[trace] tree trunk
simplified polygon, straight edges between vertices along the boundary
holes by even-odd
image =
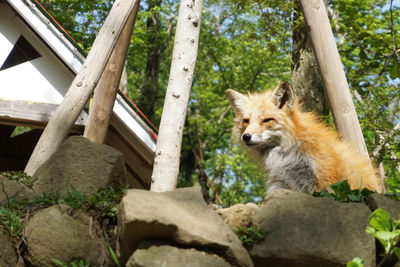
[[[293,47],[291,73],[291,84],[296,94],[303,102],[305,110],[310,111],[315,111],[321,115],[329,115],[329,105],[324,93],[324,89],[323,82],[314,54],[309,33],[304,22],[300,22],[301,14],[300,6],[296,5],[293,18],[294,25],[296,25],[293,30]]]
[[[169,191],[176,188],[179,171],[179,164],[183,130],[187,109],[197,55],[198,43],[200,30],[201,12],[203,4],[202,0],[195,1],[191,0],[181,0],[180,5],[174,44],[169,80],[162,115],[159,132],[153,171],[151,189],[153,191]]]
[[[131,12],[138,3],[138,0],[133,1],[129,0],[116,0],[95,41],[83,65],[81,70],[74,79],[61,104],[59,105],[40,138],[24,171],[29,175],[33,175],[37,168],[43,164],[58,148],[68,135],[78,116],[84,107],[98,82],[125,24]]]
[[[143,84],[140,89],[140,95],[137,101],[137,104],[150,120],[153,120],[154,111],[154,107],[156,102],[158,90],[158,77],[160,66],[161,58],[165,48],[161,34],[160,23],[160,12],[153,9],[161,6],[161,0],[149,0],[148,3],[148,11],[152,12],[152,16],[148,18],[147,23],[147,31],[150,36],[148,44],[149,46],[147,57],[146,69]]]
[[[84,132],[84,137],[85,137],[94,142],[100,143],[104,143],[105,138],[106,138],[116,96],[119,86],[123,70],[124,70],[126,56],[129,45],[134,24],[139,5],[139,0],[133,10],[121,34],[104,71],[94,92],[93,100],[90,111],[87,125]]]

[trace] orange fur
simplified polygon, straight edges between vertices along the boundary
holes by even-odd
[[[344,179],[348,180],[352,189],[367,188],[374,191],[382,192],[382,188],[375,170],[368,159],[362,155],[350,144],[340,140],[337,133],[324,124],[320,122],[316,114],[311,112],[304,112],[300,103],[294,96],[288,84],[280,83],[277,88],[273,91],[243,95],[232,90],[227,90],[227,94],[235,114],[235,125],[233,131],[233,137],[243,145],[249,152],[266,170],[268,178],[274,189],[279,188],[286,188],[309,192],[325,190],[329,185]]]

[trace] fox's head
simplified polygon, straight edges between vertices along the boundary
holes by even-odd
[[[291,86],[286,82],[280,82],[276,88],[272,91],[268,90],[261,93],[257,93],[245,95],[230,89],[226,91],[229,101],[235,115],[235,125],[233,131],[233,138],[238,141],[241,140],[246,147],[257,150],[261,152],[277,146],[290,147],[294,145],[294,125],[291,116],[291,111],[296,102]]]

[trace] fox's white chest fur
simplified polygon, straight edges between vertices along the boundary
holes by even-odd
[[[263,164],[268,176],[267,182],[269,185],[267,193],[269,193],[277,189],[289,189],[304,192],[314,192],[316,189],[316,170],[314,162],[311,157],[307,155],[298,148],[294,147],[292,149],[286,150],[280,146],[276,146],[268,151],[263,156],[261,164]]]

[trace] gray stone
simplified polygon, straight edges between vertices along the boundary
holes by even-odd
[[[35,195],[33,191],[29,188],[22,184],[16,181],[13,181],[6,177],[0,174],[0,207],[6,204],[8,200],[12,198],[19,201],[25,200],[31,198]]]
[[[374,194],[369,195],[366,200],[367,203],[369,208],[373,211],[379,208],[388,211],[392,219],[399,219],[400,215],[400,202],[394,199],[385,196],[381,194],[374,193]]]
[[[365,266],[375,266],[375,238],[365,232],[370,211],[366,205],[358,203],[342,203],[326,198],[309,196],[303,193],[286,190],[277,190],[267,196],[254,217],[254,223],[258,229],[265,229],[266,237],[262,242],[254,245],[250,252],[256,266],[302,266],[306,267],[317,266],[344,266],[355,257],[363,258]]]
[[[192,249],[184,249],[166,245],[153,245],[147,248],[137,249],[129,259],[125,267],[157,267],[162,266],[169,267],[188,267],[186,266],[195,267],[228,267],[232,266],[219,256]]]
[[[235,230],[236,228],[240,226],[244,228],[248,227],[252,222],[253,218],[253,217],[256,213],[258,209],[258,206],[254,203],[248,203],[246,204],[237,204],[232,206],[228,208],[220,209],[217,210],[217,213],[221,215],[223,219],[224,223],[225,223],[231,227],[231,229]]]
[[[56,192],[60,194],[65,194],[67,186],[70,185],[76,189],[80,193],[92,194],[103,188],[110,186],[118,187],[122,184],[126,184],[125,167],[122,154],[118,151],[106,145],[96,143],[90,141],[86,138],[78,136],[71,136],[60,147],[35,173],[33,177],[34,179],[33,189],[37,192]]]
[[[18,263],[18,256],[11,240],[8,234],[4,232],[0,229],[0,266],[4,267],[8,267],[25,266],[22,260]]]
[[[217,213],[207,206],[202,197],[200,187],[195,187],[191,188],[182,188],[169,192],[159,193],[133,189],[129,190],[121,202],[119,218],[119,251],[120,261],[123,265],[136,249],[139,243],[144,240],[151,239],[160,239],[167,240],[182,245],[209,251],[219,255],[232,264],[242,266],[253,266],[251,259],[238,238],[227,225],[224,224],[221,218]]]
[[[102,232],[98,224],[94,219],[82,212],[74,210],[64,204],[58,206],[54,206],[41,210],[31,217],[25,228],[25,235],[28,254],[28,259],[33,266],[55,266],[51,259],[57,259],[65,263],[68,263],[76,259],[81,259],[90,260],[91,264],[98,266],[109,266],[110,262],[107,247],[102,237]]]

